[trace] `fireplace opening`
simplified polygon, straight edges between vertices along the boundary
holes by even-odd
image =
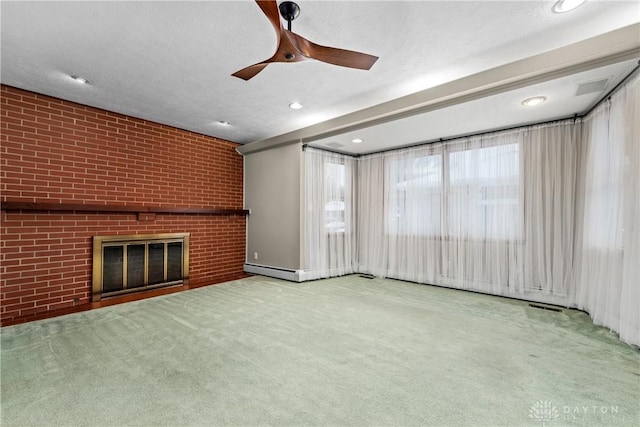
[[[96,302],[105,297],[114,296],[132,292],[137,292],[160,287],[187,284],[188,280],[189,260],[189,233],[167,233],[163,234],[122,236],[95,236],[93,240],[93,274],[92,301]]]

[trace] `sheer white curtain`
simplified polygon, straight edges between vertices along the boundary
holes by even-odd
[[[370,274],[382,277],[387,277],[387,267],[388,247],[384,224],[387,217],[384,200],[385,196],[385,156],[380,154],[374,154],[358,160],[357,167],[357,202],[356,206],[357,216],[357,245],[358,251],[357,264],[358,272]]]
[[[444,258],[442,284],[448,284],[461,288],[477,290],[494,294],[512,293],[520,289],[517,285],[518,250],[522,242],[522,211],[523,199],[521,181],[522,177],[520,165],[522,132],[506,132],[453,141],[447,145],[445,161],[448,172],[445,177],[448,182],[443,199],[446,212],[444,220],[447,240],[443,250]]]
[[[640,79],[636,77],[615,93],[611,98],[596,109],[584,122],[584,141],[587,147],[585,174],[583,211],[578,218],[582,224],[583,232],[576,302],[578,307],[589,312],[595,323],[603,325],[617,331],[623,341],[640,346],[640,118]]]
[[[304,154],[305,180],[305,276],[310,279],[343,275],[354,272],[355,258],[355,193],[354,188],[355,160],[351,157],[314,149],[307,147]]]
[[[573,220],[578,164],[578,136],[573,122],[561,122],[451,141],[367,156],[358,159],[358,242],[360,271],[382,276],[480,291],[500,295],[526,294],[527,298],[563,304],[573,288],[574,234]]]
[[[423,147],[410,152],[400,152],[387,158],[385,202],[388,207],[386,229],[388,237],[388,274],[400,278],[415,281],[423,281],[432,280],[437,272],[440,254],[434,247],[440,240],[440,225],[441,210],[440,201],[442,193],[442,153],[440,147]]]
[[[544,125],[533,126],[524,130],[522,143],[523,161],[522,165],[524,205],[522,258],[519,273],[523,275],[525,292],[537,292],[547,296],[546,301],[569,306],[575,289],[575,244],[576,240],[575,217],[575,209],[578,198],[580,162],[582,145],[579,124],[571,120]]]
[[[510,296],[580,308],[589,312],[595,322],[617,331],[624,342],[640,345],[640,124],[640,84],[637,76],[583,121],[563,121],[393,151],[354,158],[311,149],[306,151],[306,260],[310,279],[358,272]]]

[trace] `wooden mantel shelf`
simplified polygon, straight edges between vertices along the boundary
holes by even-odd
[[[228,215],[239,215],[244,216],[249,214],[249,210],[241,209],[227,209],[194,207],[173,207],[151,206],[120,205],[82,204],[55,203],[43,202],[30,202],[2,201],[0,207],[2,211],[37,211],[76,212],[103,212],[126,213],[187,214]]]

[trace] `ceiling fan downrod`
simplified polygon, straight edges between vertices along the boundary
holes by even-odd
[[[280,13],[283,18],[287,21],[287,27],[288,31],[291,31],[291,22],[299,16],[300,12],[300,8],[295,2],[291,1],[285,1],[279,4],[279,9]]]

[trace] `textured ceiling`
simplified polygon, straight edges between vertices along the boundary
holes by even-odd
[[[381,57],[370,71],[355,70],[313,61],[290,64],[272,64],[249,82],[231,76],[232,72],[272,56],[276,41],[273,29],[254,1],[244,1],[178,2],[61,2],[1,1],[1,81],[5,84],[242,143],[267,139],[316,124],[451,81],[581,41],[640,21],[640,9],[637,1],[589,1],[571,13],[556,14],[551,11],[553,1],[298,1],[302,11],[292,30],[316,43],[364,52]],[[481,108],[502,108],[501,114],[521,121],[521,106],[498,107],[489,98]],[[468,132],[466,128],[456,128],[453,114],[445,119],[451,126],[436,133],[442,137]],[[90,85],[80,85],[68,76],[79,75],[89,79]],[[287,107],[291,101],[300,101],[305,107],[297,112]],[[425,140],[427,135],[415,134],[405,140]],[[217,121],[229,121],[232,126],[222,127]],[[377,142],[380,149],[392,143]],[[565,85],[575,85],[575,79],[565,81]],[[411,131],[425,132],[419,126]]]

